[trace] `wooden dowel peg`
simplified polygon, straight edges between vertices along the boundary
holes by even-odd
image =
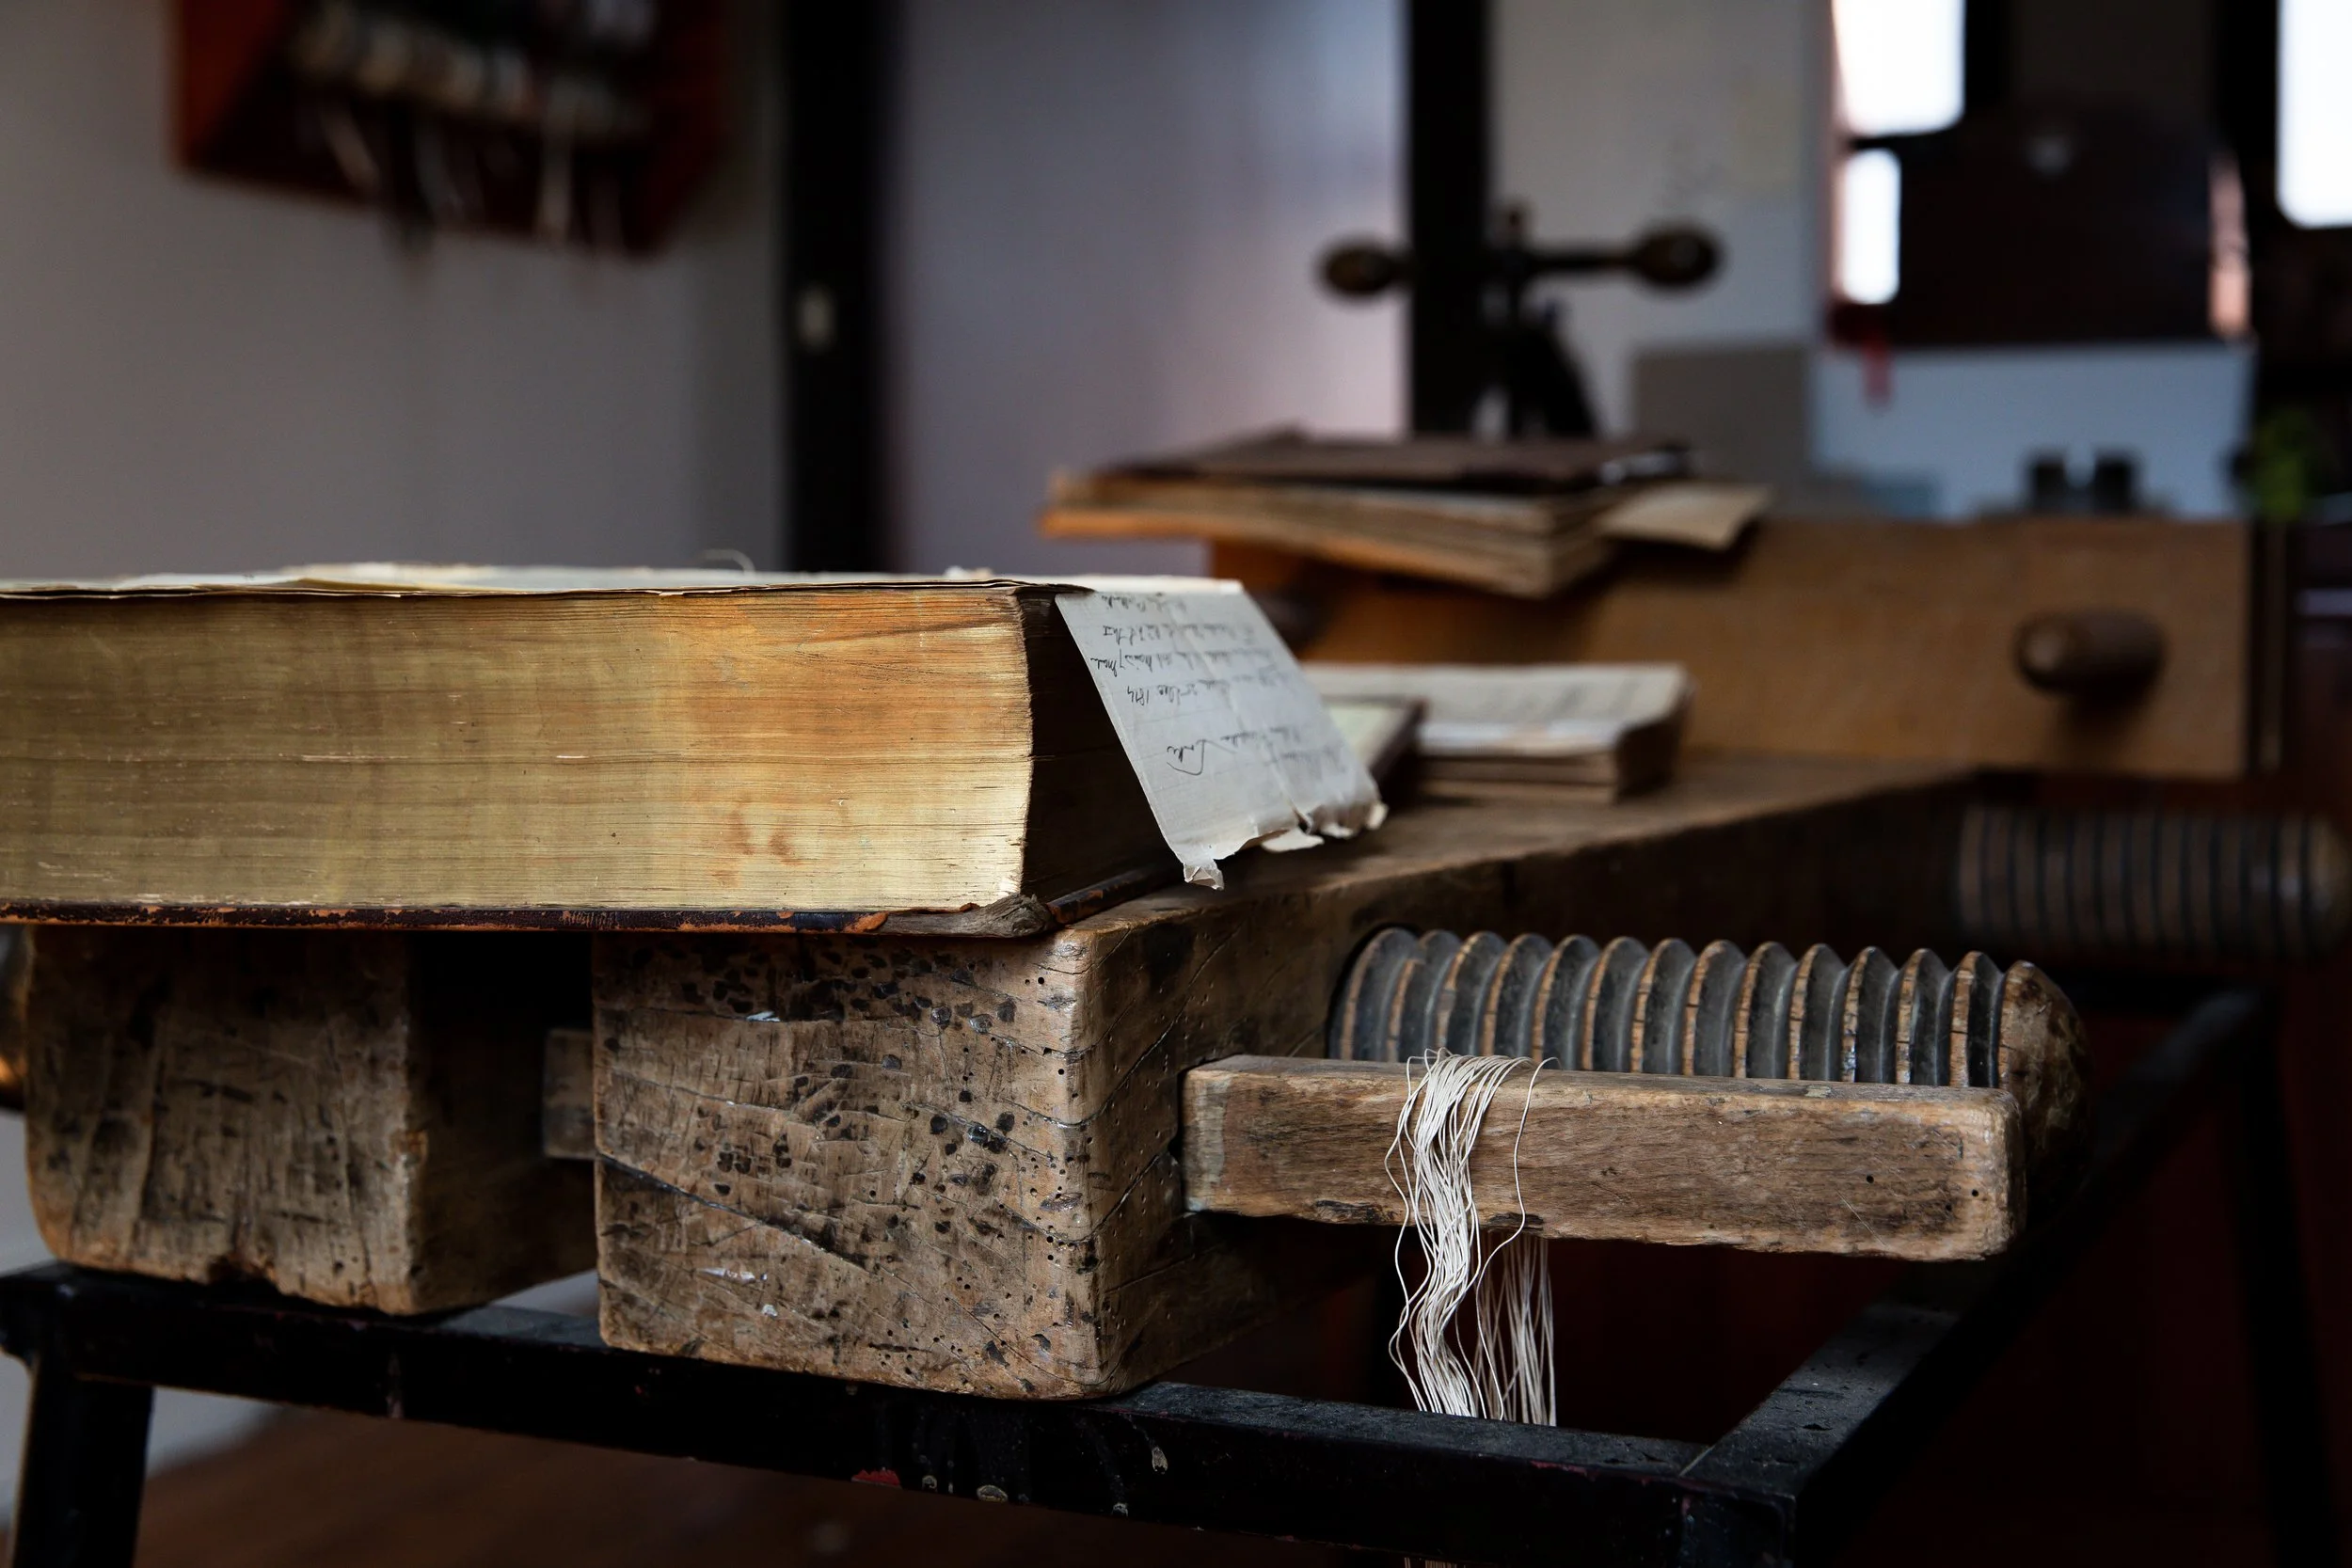
[[[546,1032],[542,1075],[543,1096],[541,1117],[542,1151],[548,1159],[594,1160],[596,1156],[593,1095],[593,1033],[585,1027],[559,1026]]]
[[[2113,610],[2084,610],[2038,614],[2019,626],[2012,647],[2018,672],[2029,684],[2045,692],[2085,700],[2118,700],[2144,691],[2161,671],[2167,651],[2164,634],[2157,623],[2143,612]]]
[[[0,1110],[22,1112],[24,1108],[28,1045],[28,1009],[33,960],[33,927],[0,924]]]

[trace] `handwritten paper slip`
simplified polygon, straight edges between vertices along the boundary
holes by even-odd
[[[1165,839],[1192,882],[1221,889],[1224,879],[1216,863],[1252,844],[1293,849],[1377,826],[1386,814],[1372,778],[1262,612],[1235,584],[1203,584],[1178,590],[1104,588],[1059,594],[1056,602],[1097,687]]]

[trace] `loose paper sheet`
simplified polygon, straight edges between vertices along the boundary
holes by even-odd
[[[1720,552],[1731,548],[1751,523],[1772,501],[1772,491],[1763,485],[1692,481],[1658,484],[1637,492],[1600,514],[1594,526],[1607,538],[1680,545]]]
[[[1667,719],[1690,700],[1691,685],[1683,667],[1671,664],[1560,664],[1522,666],[1372,665],[1315,663],[1307,673],[1326,698],[1403,697],[1422,699],[1427,705],[1417,736],[1420,748],[1426,755],[1576,755],[1612,748],[1629,729]]]
[[[1386,813],[1370,775],[1254,601],[1232,585],[1200,585],[1179,590],[1104,586],[1057,595],[1057,604],[1095,682],[1164,836],[1192,882],[1222,888],[1218,861],[1253,843],[1291,849],[1377,826]]]

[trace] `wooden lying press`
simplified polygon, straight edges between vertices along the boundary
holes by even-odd
[[[1186,1080],[1186,1184],[1196,1209],[1396,1225],[1403,1217],[1387,1154],[1412,1060],[1440,1052],[1529,1057],[1569,1068],[1533,1077],[1520,1120],[1518,1089],[1506,1089],[1481,1137],[1471,1168],[1491,1225],[1531,1224],[1546,1235],[1931,1259],[1986,1257],[2006,1248],[2025,1218],[2027,1167],[2045,1192],[2063,1182],[2085,1142],[2087,1066],[2079,1022],[2063,995],[2031,964],[2002,970],[1976,952],[1951,966],[1923,950],[1900,966],[1873,947],[1846,962],[1818,943],[1798,957],[1771,942],[1746,954],[1731,943],[1565,941],[1387,929],[1356,958],[1331,1012],[1327,1061],[1240,1059],[1198,1068]]]
[[[1472,1164],[1482,1198],[1507,1206],[1514,1138],[1524,1206],[1544,1233],[1940,1259],[1997,1252],[2060,1180],[2081,1135],[2079,1039],[2062,998],[2015,956],[2077,886],[2049,846],[2109,841],[2037,823],[2039,893],[2006,876],[2010,922],[1952,965],[1851,946],[1875,932],[1926,942],[1955,925],[1951,877],[1970,799],[1964,775],[1912,767],[1697,757],[1669,790],[1613,806],[1406,811],[1360,847],[1250,861],[1223,894],[1171,887],[1032,939],[977,939],[885,931],[516,933],[42,927],[23,991],[33,1202],[50,1245],[70,1261],[177,1278],[250,1277],[313,1300],[407,1313],[460,1306],[594,1261],[607,1341],[641,1350],[983,1394],[1065,1398],[1131,1388],[1370,1265],[1387,1249],[1359,1227],[1398,1218],[1385,1163],[1412,1055],[1436,1045],[1538,1053],[1558,1063],[1496,1102],[1525,1135],[1484,1140]],[[2205,922],[2259,918],[2290,953],[2330,935],[2344,882],[2332,836],[2241,825],[2173,840],[2271,846],[2269,856],[2156,858],[2116,882]],[[1847,952],[1445,936],[1446,931],[1570,929],[1603,908],[1621,930],[1820,934]]]

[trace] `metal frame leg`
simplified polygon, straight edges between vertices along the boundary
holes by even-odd
[[[2335,1565],[2341,1554],[2324,1404],[2298,1227],[2292,1164],[2278,1059],[2275,1003],[2263,1036],[2244,1052],[2234,1087],[2235,1117],[2225,1125],[2233,1203],[2233,1226],[2266,1512],[2277,1561],[2302,1565]]]
[[[77,1377],[59,1361],[39,1355],[32,1360],[32,1387],[15,1510],[9,1531],[8,1568],[132,1568],[137,1535],[153,1389],[148,1386]]]

